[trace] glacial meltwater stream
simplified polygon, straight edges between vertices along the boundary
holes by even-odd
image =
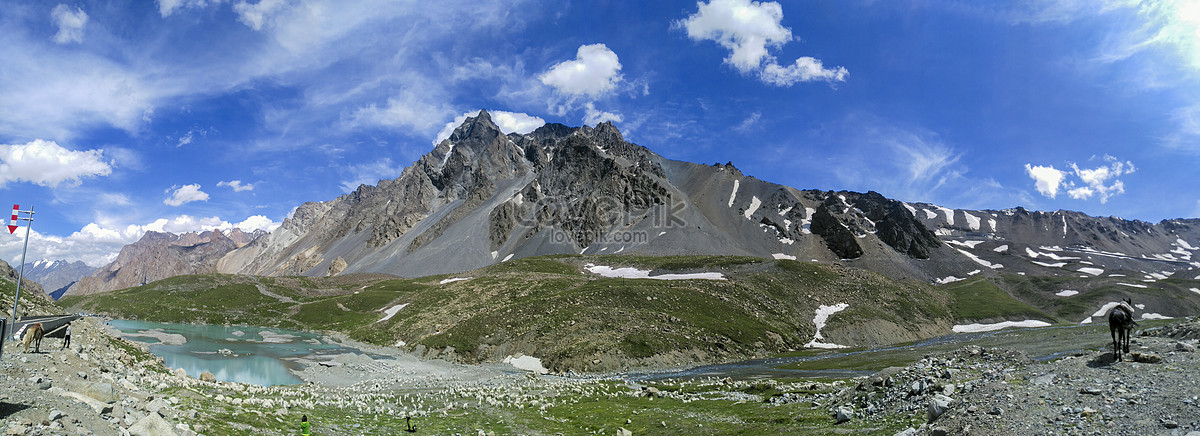
[[[191,377],[198,377],[204,371],[212,372],[217,380],[268,386],[301,383],[299,379],[290,373],[288,369],[301,369],[299,364],[289,360],[315,354],[339,354],[360,351],[335,344],[318,334],[274,328],[181,324],[118,320],[108,322],[128,339],[148,343],[152,353],[163,358],[167,367],[184,369]]]

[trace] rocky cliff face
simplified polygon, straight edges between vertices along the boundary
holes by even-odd
[[[148,232],[138,241],[123,248],[114,261],[98,269],[90,275],[82,278],[68,288],[63,295],[84,295],[132,287],[178,275],[216,272],[216,262],[230,252],[248,243],[238,241],[251,241],[263,233],[247,234],[235,228],[227,234],[219,230],[181,235],[157,232]]]
[[[459,125],[452,135],[393,180],[387,180],[326,202],[304,204],[273,233],[227,255],[216,265],[220,272],[268,275],[326,275],[332,273],[376,272],[415,276],[464,271],[517,257],[562,253],[731,254],[837,261],[843,259],[863,261],[895,275],[925,279],[931,277],[917,262],[930,258],[969,263],[944,245],[901,204],[874,194],[803,191],[747,177],[730,164],[709,166],[669,160],[626,140],[611,123],[575,128],[550,123],[527,135],[503,134],[485,111]]]

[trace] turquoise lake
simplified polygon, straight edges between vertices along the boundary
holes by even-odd
[[[289,369],[302,369],[302,365],[286,360],[317,354],[340,354],[357,350],[326,342],[322,335],[292,330],[246,326],[224,326],[181,324],[120,320],[112,320],[108,324],[120,331],[128,339],[149,344],[152,353],[163,358],[169,368],[182,368],[193,378],[205,371],[213,373],[217,380],[266,386],[297,384],[302,381],[290,373]],[[187,342],[180,345],[168,344],[179,337],[168,337],[166,344],[159,338],[148,336],[181,335]]]

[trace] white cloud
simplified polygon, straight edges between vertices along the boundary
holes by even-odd
[[[190,184],[175,188],[170,197],[162,202],[171,206],[179,206],[188,202],[205,201],[209,200],[209,194],[200,190],[200,184]]]
[[[282,9],[286,4],[286,0],[261,0],[256,4],[251,4],[245,1],[239,1],[233,5],[233,9],[238,15],[238,20],[249,27],[255,30],[261,30],[265,19]]]
[[[488,111],[490,116],[502,133],[507,134],[511,133],[526,134],[532,132],[546,123],[543,118],[522,113],[503,111]],[[435,146],[452,135],[453,131],[468,118],[477,116],[481,111],[477,110],[464,113],[454,118],[454,120],[445,124],[442,129],[436,136],[433,142]]]
[[[621,115],[617,113],[602,111],[597,110],[592,102],[588,102],[585,106],[585,112],[584,121],[585,125],[589,125],[593,126],[608,121],[618,123],[622,121],[623,119]]]
[[[747,118],[737,125],[733,129],[742,132],[748,132],[758,124],[762,116],[761,112],[755,112],[750,114]]]
[[[698,11],[675,25],[685,28],[689,37],[694,40],[712,40],[731,51],[725,61],[744,73],[756,71],[768,55],[767,46],[779,47],[793,38],[790,29],[782,26],[783,11],[779,3],[744,0],[712,0],[708,3],[698,3]]]
[[[137,241],[148,231],[167,232],[178,234],[216,230],[228,231],[237,228],[249,233],[258,230],[272,231],[281,224],[261,215],[251,216],[234,225],[218,217],[195,217],[188,215],[181,215],[171,218],[160,218],[145,224],[89,223],[79,230],[66,237],[42,234],[35,230],[30,233],[29,259],[78,260],[94,267],[99,267],[114,260],[122,247]],[[19,261],[24,240],[20,237],[0,237],[0,259],[9,260],[14,265]]]
[[[235,192],[252,191],[254,188],[254,184],[245,184],[237,179],[232,181],[224,181],[218,182],[217,187],[228,187],[232,188]]]
[[[165,18],[171,15],[176,11],[183,8],[187,8],[198,9],[222,3],[223,0],[157,0],[159,7],[160,15]]]
[[[1035,181],[1035,186],[1039,193],[1052,199],[1056,197],[1059,187],[1063,184],[1066,174],[1062,171],[1056,169],[1052,166],[1033,166],[1025,164],[1026,173]]]
[[[795,63],[785,68],[774,63],[766,64],[759,76],[764,82],[778,86],[790,86],[796,83],[820,80],[832,82],[843,82],[849,74],[847,69],[841,66],[830,69],[824,68],[821,61],[811,57],[799,57]]]
[[[411,86],[410,88],[389,99],[384,107],[379,107],[373,103],[365,107],[359,108],[353,115],[352,125],[373,125],[408,128],[420,133],[429,133],[442,121],[454,112],[451,106],[447,103],[427,94],[427,91],[419,90],[420,86]]]
[[[111,166],[102,160],[102,150],[73,151],[60,146],[54,141],[35,140],[23,145],[0,145],[0,188],[8,182],[25,181],[39,185],[53,187],[65,183],[72,186],[77,186],[85,176],[108,176],[111,172]]]
[[[1071,172],[1058,170],[1050,166],[1037,166],[1025,165],[1027,174],[1035,181],[1037,191],[1048,198],[1055,198],[1059,188],[1067,188],[1067,194],[1073,199],[1080,200],[1087,200],[1095,196],[1099,197],[1100,203],[1106,203],[1108,199],[1115,195],[1124,193],[1124,183],[1119,177],[1133,173],[1137,170],[1131,161],[1122,161],[1112,156],[1106,155],[1100,158],[1108,164],[1093,168],[1082,168],[1074,163],[1068,163]]]
[[[394,165],[389,157],[369,163],[351,166],[347,169],[352,173],[352,179],[343,181],[340,185],[344,192],[352,192],[357,189],[361,185],[375,185],[381,180],[398,178],[404,169],[404,165]]]
[[[58,44],[66,44],[71,42],[82,43],[84,28],[88,21],[88,15],[80,8],[76,7],[73,12],[69,6],[63,4],[59,4],[51,11],[51,17],[58,30],[52,40]]]
[[[781,47],[792,39],[792,31],[782,25],[783,11],[780,3],[745,0],[712,0],[708,3],[698,3],[698,11],[685,19],[674,23],[675,27],[683,28],[690,39],[697,41],[712,40],[731,51],[723,61],[744,74],[758,73],[759,78],[765,83],[777,86],[790,86],[796,83],[821,80],[829,82],[844,81],[849,72],[844,66],[826,69],[820,60],[810,57],[800,57],[791,65],[781,66],[774,56],[770,55],[769,49]]]
[[[1075,175],[1087,186],[1075,189],[1070,192],[1072,198],[1081,199],[1087,199],[1094,195],[1098,195],[1102,204],[1111,197],[1118,194],[1124,193],[1124,183],[1118,177],[1133,173],[1137,170],[1130,161],[1121,161],[1113,156],[1105,155],[1103,159],[1108,165],[1090,169],[1081,169],[1075,163],[1070,163]]]
[[[592,98],[597,98],[611,93],[621,79],[619,72],[622,67],[615,52],[609,49],[604,44],[580,45],[575,60],[565,61],[555,65],[545,73],[539,76],[539,80],[544,84],[552,87],[562,94],[573,96],[586,96]]]

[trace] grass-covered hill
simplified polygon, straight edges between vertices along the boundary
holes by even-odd
[[[893,280],[871,272],[834,265],[748,257],[706,256],[647,257],[610,255],[606,256],[553,256],[519,259],[461,274],[405,279],[382,275],[352,275],[327,278],[214,275],[181,276],[115,292],[60,300],[62,306],[124,318],[172,322],[263,325],[308,330],[342,332],[355,339],[383,345],[399,344],[422,354],[466,362],[497,361],[516,353],[539,357],[550,369],[596,371],[715,362],[771,355],[801,348],[815,337],[814,317],[819,307],[846,303],[849,307],[830,316],[822,332],[823,342],[852,346],[891,344],[949,333],[952,324],[1036,319],[1057,323],[1077,323],[1106,303],[1128,295],[1148,306],[1145,311],[1174,316],[1194,314],[1200,306],[1200,281],[1172,279],[1130,286],[1118,278],[1029,277],[1013,274],[981,275],[941,286]],[[718,272],[727,280],[663,280],[602,277],[585,269],[588,264],[645,269],[651,274]],[[1079,293],[1066,298],[1056,294],[1067,288]]]
[[[676,365],[763,356],[799,348],[813,339],[815,311],[822,305],[849,304],[849,308],[830,317],[823,333],[826,342],[854,345],[874,345],[910,340],[948,332],[952,319],[945,294],[925,283],[895,281],[874,273],[836,266],[749,257],[705,256],[646,257],[625,256],[550,256],[514,260],[463,274],[412,279],[356,275],[328,278],[280,278],[222,275],[180,276],[110,293],[61,299],[61,306],[125,318],[171,322],[262,325],[311,330],[334,330],[371,343],[394,345],[401,341],[412,349],[468,362],[493,361],[518,353],[540,357],[549,368],[602,371],[639,366]],[[662,280],[601,277],[584,269],[590,263],[614,267],[635,267],[655,274],[721,272],[727,280]],[[387,320],[385,310],[404,304]]]

